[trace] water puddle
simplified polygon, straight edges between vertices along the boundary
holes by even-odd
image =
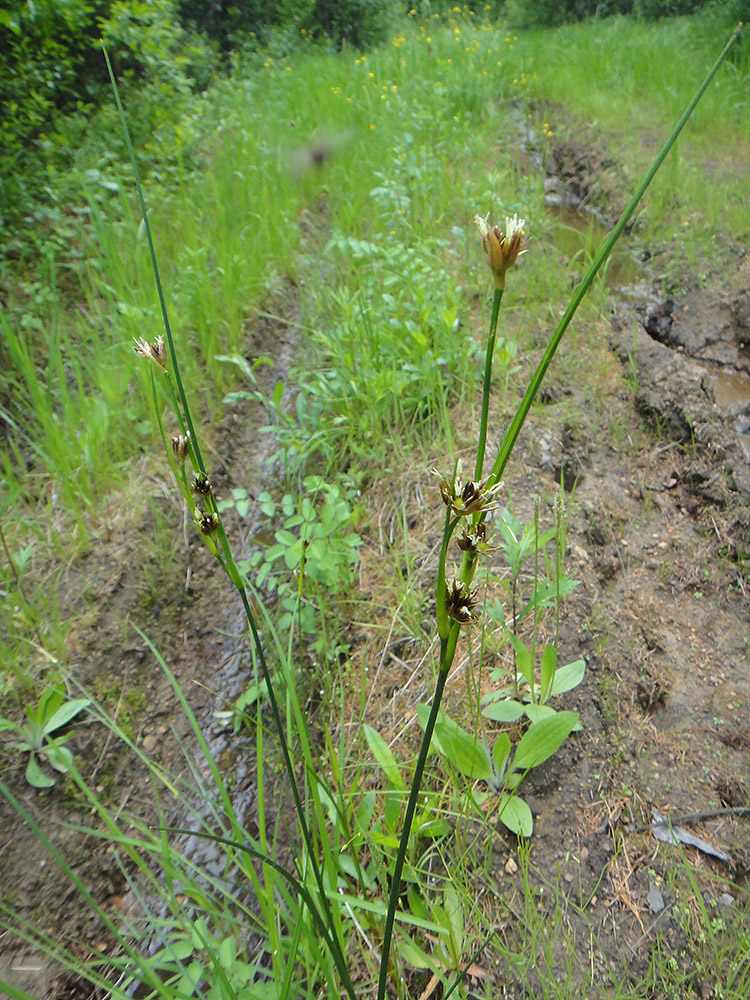
[[[669,344],[705,366],[705,384],[715,405],[715,410],[731,431],[741,450],[745,461],[750,463],[750,375],[733,366],[736,360],[736,343],[731,335],[728,340],[721,323],[714,317],[715,334],[709,335],[712,329],[710,317],[704,324],[702,314],[693,317],[693,311],[685,309],[686,319],[679,315],[679,326],[671,332],[678,334]],[[594,212],[579,208],[553,194],[546,201],[548,230],[555,248],[582,271],[589,265],[611,230],[603,219]],[[653,290],[646,270],[621,239],[604,267],[604,285],[620,299],[638,303],[650,302],[653,307]],[[685,333],[691,331],[695,325],[705,339],[687,338]],[[711,344],[711,354],[705,349]],[[672,330],[671,315],[668,326]]]
[[[750,376],[743,372],[738,372],[732,369],[707,372],[707,378],[717,410],[734,431],[746,461],[750,463]]]
[[[611,230],[595,213],[580,209],[563,202],[547,200],[546,207],[548,217],[551,221],[549,230],[554,246],[572,262],[579,264],[582,271],[587,268]],[[604,267],[604,282],[607,287],[616,289],[634,285],[643,280],[642,267],[633,254],[624,248],[621,240],[616,246]]]

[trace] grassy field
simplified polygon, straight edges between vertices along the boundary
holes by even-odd
[[[390,643],[394,623],[422,647],[428,671],[437,665],[420,567],[433,559],[439,529],[413,527],[437,508],[411,504],[421,471],[436,464],[444,475],[477,437],[490,289],[473,216],[522,216],[530,244],[504,294],[493,381],[492,420],[506,422],[601,233],[614,221],[724,43],[715,23],[693,19],[643,24],[622,18],[520,35],[459,7],[446,16],[404,19],[387,45],[373,52],[326,54],[304,41],[292,57],[268,56],[197,98],[171,169],[144,176],[145,198],[191,412],[209,432],[212,465],[221,466],[219,426],[251,403],[262,409],[268,447],[240,446],[269,466],[223,498],[242,534],[253,489],[276,545],[247,555],[250,584],[270,589],[269,612],[257,611],[269,657],[285,680],[281,710],[302,771],[314,849],[298,852],[294,880],[231,844],[218,871],[203,871],[154,829],[173,814],[124,819],[100,788],[68,766],[65,789],[42,793],[87,805],[86,836],[110,839],[145,918],[119,924],[101,903],[86,899],[121,952],[102,963],[81,954],[3,900],[4,924],[116,997],[119,971],[137,969],[147,995],[255,998],[339,995],[341,971],[304,903],[328,900],[331,933],[361,994],[372,996],[391,864],[414,746],[393,751],[367,723],[372,699],[365,670]],[[128,163],[80,177],[80,200],[66,220],[67,249],[20,268],[3,293],[3,421],[4,641],[0,674],[3,718],[16,719],[60,682],[100,720],[113,710],[103,690],[78,692],[70,639],[90,611],[85,574],[111,542],[147,522],[159,526],[132,546],[133,573],[154,572],[117,625],[132,637],[126,614],[162,649],[149,627],[163,587],[183,537],[181,515],[153,500],[166,469],[158,430],[170,399],[132,348],[134,338],[152,341],[162,329],[149,252]],[[406,978],[389,984],[390,996],[444,996],[460,970],[469,969],[457,996],[524,995],[524,978],[540,996],[689,997],[700,995],[685,966],[721,970],[723,998],[741,998],[748,985],[748,939],[740,919],[730,932],[705,905],[685,856],[670,876],[685,894],[683,956],[655,946],[638,979],[609,957],[600,969],[595,933],[582,960],[560,871],[538,869],[521,846],[512,868],[521,882],[509,899],[492,864],[493,827],[465,782],[466,768],[436,764],[411,849],[396,951]],[[750,236],[748,67],[726,62],[642,204],[628,238],[632,249],[658,252],[664,288],[670,293],[726,265],[726,246],[745,246]],[[220,789],[208,818],[192,806],[195,822],[233,842],[245,839],[231,797],[231,773],[219,769],[178,678],[171,694],[189,715],[184,737],[205,754],[209,770],[167,774],[118,715],[104,725],[168,796],[190,796],[204,782]],[[607,397],[617,376],[601,335],[610,293],[604,279],[592,287],[556,361],[555,383],[586,385],[594,421],[608,435]],[[263,723],[264,691],[257,684],[228,715],[249,728],[258,772],[257,852],[284,859],[298,836],[274,802],[276,752]],[[564,235],[572,227],[546,199],[549,162],[573,151],[587,156],[591,215],[573,255]],[[523,559],[510,512],[501,555],[534,564],[533,580],[563,581],[565,512],[544,496],[551,555],[529,526]],[[533,586],[531,617],[555,634],[555,615]],[[480,684],[467,676],[466,702],[479,712]],[[286,364],[277,357],[282,330],[291,330]],[[42,843],[44,802],[29,818]],[[319,850],[325,890],[309,867]],[[389,497],[399,497],[395,515],[381,516]],[[162,943],[145,959],[137,941]],[[206,598],[219,604],[221,590],[211,581]],[[487,633],[487,656],[504,642]]]

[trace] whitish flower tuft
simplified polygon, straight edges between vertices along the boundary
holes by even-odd
[[[157,367],[162,374],[167,373],[167,357],[163,337],[159,335],[151,345],[143,338],[134,338],[134,349],[136,353],[148,360]]]
[[[527,242],[524,238],[526,219],[520,219],[515,215],[511,218],[506,217],[506,224],[504,233],[500,226],[490,226],[485,217],[475,215],[475,222],[479,230],[482,246],[488,258],[488,262],[495,279],[495,284],[498,289],[505,289],[505,275],[508,269],[514,265],[519,256],[526,252]]]

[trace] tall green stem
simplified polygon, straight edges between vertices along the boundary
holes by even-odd
[[[486,443],[491,385],[491,376],[494,353],[499,312],[504,289],[495,287],[487,347],[486,352],[483,385],[483,393],[478,446],[474,479],[479,482],[482,477]]]
[[[320,903],[325,914],[330,934],[329,945],[334,963],[350,1000],[354,1000],[355,993],[341,944],[336,933],[336,928],[302,801],[281,715],[263,647],[249,602],[246,589],[231,552],[221,520],[217,530],[224,558],[217,553],[215,545],[211,546],[240,596],[266,684],[268,699],[279,741],[303,838],[320,896]],[[170,365],[178,390],[181,407],[177,407],[177,401],[172,393],[176,414],[183,417],[190,435],[190,448],[199,472],[206,472],[181,375],[170,324],[137,164],[115,78],[107,52],[103,50],[105,57],[130,157],[145,229],[170,357]],[[323,924],[319,913],[315,910],[312,916]]]
[[[458,623],[454,621],[446,639],[441,640],[439,671],[430,714],[425,728],[404,817],[398,851],[393,871],[382,948],[377,1000],[385,1000],[391,946],[397,906],[400,893],[402,875],[423,774],[449,670],[454,658],[460,627]]]

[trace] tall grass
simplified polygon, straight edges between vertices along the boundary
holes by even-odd
[[[466,206],[542,218],[543,173],[516,169],[519,126],[538,99],[562,103],[583,118],[595,116],[605,130],[633,117],[661,129],[687,101],[684,66],[706,67],[716,38],[696,21],[644,26],[624,19],[515,36],[463,12],[405,25],[390,44],[364,57],[348,52],[335,59],[310,49],[217,84],[194,109],[205,138],[201,170],[161,186],[157,177],[150,182],[151,209],[177,329],[186,344],[186,376],[200,387],[209,411],[217,413],[232,374],[214,358],[242,350],[245,326],[287,275],[310,280],[300,228],[309,212],[317,222],[316,243],[332,236],[340,254],[349,238],[369,240],[400,270],[399,253],[462,257],[466,250]],[[9,371],[4,396],[25,450],[31,449],[69,508],[103,497],[117,479],[123,462],[148,445],[150,417],[143,393],[131,391],[137,372],[127,347],[131,337],[147,335],[156,325],[148,260],[127,172],[106,178],[118,192],[103,201],[101,190],[82,184],[82,196],[90,195],[84,223],[71,223],[71,239],[82,245],[81,259],[62,268],[49,259],[39,275],[12,289],[3,317]],[[739,239],[748,232],[748,205],[741,178],[722,175],[722,186],[708,183],[706,171],[721,169],[721,149],[736,155],[746,141],[749,111],[739,70],[726,64],[718,85],[688,127],[690,158],[677,161],[662,197],[678,201],[659,223],[689,239],[708,241],[718,225]],[[437,219],[454,220],[443,251],[433,240]],[[633,171],[645,170],[641,128],[633,140]],[[318,332],[331,304],[309,317]],[[322,284],[339,263],[331,254]],[[139,252],[124,253],[136,233]]]

